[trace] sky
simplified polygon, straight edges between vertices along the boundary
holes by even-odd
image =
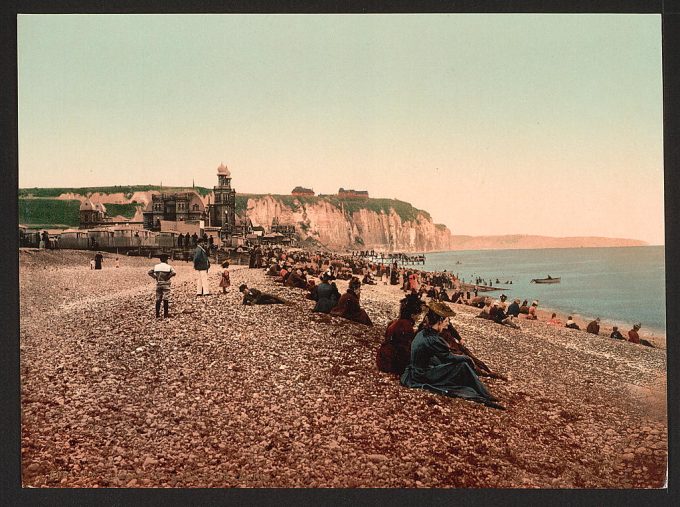
[[[602,236],[640,239],[653,244],[664,244],[661,15],[585,14],[408,14],[400,15],[18,15],[19,187],[74,187],[146,184],[215,186],[217,165],[224,162],[232,171],[232,185],[237,192],[287,194],[298,184],[320,193],[335,193],[340,187],[369,191],[370,196],[401,199],[429,212],[436,223],[445,223],[455,235],[535,234],[553,236]]]

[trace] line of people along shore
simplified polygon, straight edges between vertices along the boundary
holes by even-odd
[[[389,263],[370,261],[376,258],[373,250],[345,255],[338,253],[298,251],[288,255],[282,248],[262,247],[258,245],[249,249],[249,268],[261,268],[267,263],[267,274],[277,277],[285,286],[310,290],[310,299],[317,301],[317,311],[326,312],[372,326],[371,318],[359,306],[359,296],[362,285],[388,284],[401,286],[403,291],[416,294],[421,300],[426,297],[433,301],[454,303],[480,308],[479,318],[517,329],[521,329],[520,314],[527,320],[540,320],[537,313],[538,301],[521,301],[518,297],[508,304],[506,294],[501,294],[498,300],[487,296],[479,295],[478,286],[465,285],[456,275],[445,270],[441,272],[431,272],[398,266],[399,255],[392,255],[393,262]],[[197,296],[210,295],[207,275],[210,265],[211,242],[209,237],[196,235],[190,239],[195,246],[193,259],[196,278]],[[238,289],[243,293],[245,304],[280,304],[284,302],[275,296],[267,294],[255,296],[259,291],[242,286]],[[628,331],[626,338],[614,325],[610,338],[653,347],[649,340],[641,339],[639,334],[642,324],[638,322]],[[350,280],[348,291],[345,295],[340,295],[334,283],[328,283],[335,279]],[[222,264],[223,271],[220,286],[224,293],[229,285],[228,261]],[[599,335],[600,321],[599,317],[587,324],[587,333]],[[563,327],[579,330],[578,325],[570,315]],[[547,324],[561,327],[561,321],[554,312]],[[102,256],[99,252],[95,257],[95,269],[101,269]],[[321,278],[319,286],[307,278],[313,276]],[[477,283],[486,281],[479,278],[473,281]]]
[[[493,370],[469,349],[451,321],[456,314],[447,302],[472,306],[482,309],[477,317],[520,330],[519,315],[524,313],[526,320],[539,320],[536,310],[539,301],[528,302],[517,299],[506,306],[507,297],[502,293],[498,301],[461,290],[460,280],[449,272],[430,272],[401,268],[395,263],[389,265],[373,263],[362,257],[335,253],[302,251],[288,252],[281,248],[256,246],[250,250],[249,268],[264,269],[266,274],[286,287],[307,291],[307,298],[315,302],[312,312],[324,313],[369,326],[374,325],[365,309],[361,307],[360,298],[362,285],[376,285],[380,279],[383,284],[400,285],[405,295],[399,302],[399,317],[388,324],[382,341],[376,353],[376,365],[380,371],[399,375],[401,383],[407,387],[427,389],[437,393],[472,400],[493,408],[504,409],[478,377],[508,380],[505,376]],[[169,317],[170,280],[174,275],[174,269],[167,263],[168,255],[160,255],[160,262],[148,272],[156,281],[156,317],[160,318],[161,304],[164,317]],[[209,248],[204,239],[199,237],[193,257],[196,280],[196,297],[211,295],[207,274],[210,267]],[[238,290],[243,294],[242,305],[291,304],[281,297],[241,284]],[[225,294],[230,284],[229,261],[221,263],[220,287]],[[629,342],[651,345],[638,337],[641,323],[636,323],[629,333]],[[586,332],[599,335],[599,317],[588,325]],[[347,292],[341,295],[334,280],[348,280]],[[548,325],[562,325],[554,312]],[[570,316],[564,327],[579,329]],[[624,339],[615,326],[611,338]],[[449,289],[454,291],[452,297],[447,294]],[[317,277],[320,281],[317,285],[312,277]]]

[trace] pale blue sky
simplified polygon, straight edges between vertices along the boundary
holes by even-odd
[[[19,107],[19,179],[21,187],[80,186],[127,184],[215,185],[215,169],[222,161],[232,169],[234,187],[240,192],[287,193],[297,184],[328,194],[342,187],[368,190],[372,196],[400,198],[428,211],[456,234],[499,234],[594,235],[639,238],[655,244],[663,243],[663,196],[661,22],[659,15],[408,15],[20,15],[18,19]]]

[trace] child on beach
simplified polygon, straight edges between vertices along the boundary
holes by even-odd
[[[168,255],[164,254],[159,255],[160,263],[156,264],[147,274],[156,280],[156,300],[155,304],[156,318],[160,318],[160,311],[161,301],[163,302],[164,318],[169,317],[169,309],[170,279],[177,274],[174,269],[167,263]]]
[[[619,326],[613,326],[612,331],[611,335],[610,333],[610,338],[621,340],[625,340],[624,339],[623,335],[619,332],[618,327]]]
[[[229,268],[229,261],[224,261],[221,265],[224,269],[221,276],[221,280],[218,287],[222,287],[224,295],[227,291],[230,286],[230,276],[228,268]]]
[[[96,260],[92,259],[90,261],[90,269],[93,270],[94,270],[95,266],[95,261]]]
[[[558,325],[558,326],[562,324],[561,320],[557,317],[557,314],[553,312],[551,318],[548,322],[548,324],[553,325]]]
[[[579,330],[581,328],[577,325],[579,324],[576,324],[571,315],[569,315],[565,326],[566,328],[575,329]]]

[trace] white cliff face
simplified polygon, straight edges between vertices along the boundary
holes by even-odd
[[[451,233],[446,227],[436,226],[426,214],[419,212],[413,221],[402,221],[401,217],[392,209],[387,212],[378,212],[364,208],[349,214],[324,199],[319,199],[314,203],[304,203],[298,199],[293,199],[290,207],[272,194],[249,198],[247,202],[247,215],[255,226],[263,226],[267,231],[276,217],[281,225],[295,225],[298,233],[303,240],[310,237],[331,249],[372,249],[384,251],[419,252],[438,250],[451,250],[454,246]],[[158,191],[134,192],[131,198],[126,198],[124,194],[92,194],[92,202],[113,203],[128,203],[135,201],[140,204],[135,216],[135,220],[141,220],[144,207]],[[79,194],[63,194],[58,198],[83,200],[87,197]],[[215,196],[211,193],[201,198],[203,204],[213,203]]]
[[[247,213],[254,225],[270,226],[274,217],[278,217],[280,224],[294,224],[302,239],[312,237],[327,247],[339,249],[352,248],[418,252],[450,249],[451,232],[446,228],[437,228],[425,214],[419,214],[415,221],[402,222],[401,217],[392,209],[387,213],[363,209],[356,211],[350,216],[327,201],[321,200],[313,204],[303,204],[296,199],[290,208],[271,195],[248,199]]]

